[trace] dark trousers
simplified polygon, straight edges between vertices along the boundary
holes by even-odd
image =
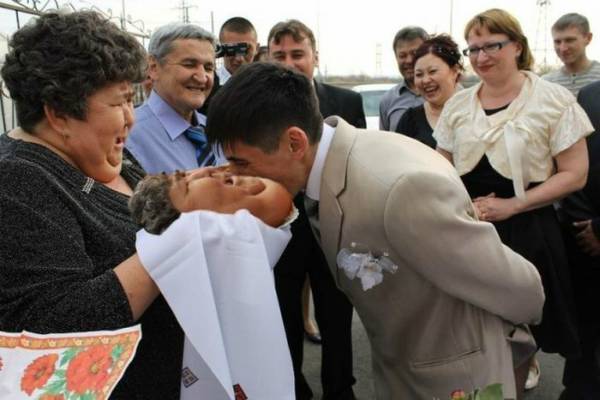
[[[600,366],[599,362],[600,340],[600,326],[590,326],[580,327],[580,331],[582,342],[582,357],[575,359],[566,359],[563,378],[563,383],[566,388],[566,392],[563,399],[568,400],[596,400],[600,399]]]
[[[304,333],[301,298],[303,285],[307,274],[310,280],[315,306],[315,318],[320,330],[322,341],[321,379],[323,388],[323,399],[345,400],[354,398],[352,386],[355,382],[352,372],[352,343],[351,338],[352,306],[346,297],[336,286],[321,250],[311,231],[304,209],[302,195],[298,195],[295,200],[301,216],[292,224],[293,237],[274,270],[276,288],[285,329],[294,369],[296,396],[297,400],[312,399],[312,392],[302,372]]]
[[[575,241],[574,232],[568,224],[564,229],[565,243],[571,271],[574,295],[576,307],[579,334],[581,342],[581,356],[577,358],[566,358],[563,379],[563,383],[566,389],[561,400],[595,400],[600,399],[600,317],[598,313],[598,303],[600,299],[600,257],[591,257],[582,252]]]

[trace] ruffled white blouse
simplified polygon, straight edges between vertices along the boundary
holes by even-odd
[[[554,173],[553,157],[574,144],[579,140],[594,131],[589,119],[572,94],[561,86],[541,79],[532,72],[523,71],[527,78],[519,94],[511,103],[508,108],[490,116],[486,115],[479,101],[478,94],[482,84],[457,92],[445,105],[433,134],[440,148],[452,153],[454,165],[460,175],[464,175],[474,169],[485,153],[493,168],[504,177],[513,180],[516,197],[525,198],[524,192],[530,182],[544,182]]]

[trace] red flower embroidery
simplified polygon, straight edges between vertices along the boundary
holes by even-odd
[[[63,394],[44,394],[38,399],[41,400],[65,400],[65,398]]]
[[[93,392],[100,392],[107,381],[109,377],[109,370],[112,364],[111,350],[111,346],[97,345],[89,348],[77,354],[70,362],[66,372],[66,376],[67,390],[78,394],[82,394],[89,390]]]
[[[49,354],[38,358],[28,365],[21,380],[21,390],[31,396],[34,390],[43,387],[55,371],[55,364],[58,359],[58,354]]]
[[[466,395],[466,394],[463,390],[457,389],[459,390],[454,390],[451,394],[451,399],[454,400],[460,400],[465,399]]]

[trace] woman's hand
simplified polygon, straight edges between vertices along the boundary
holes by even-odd
[[[502,221],[507,219],[520,212],[519,202],[517,198],[515,197],[507,199],[501,198],[496,198],[495,193],[491,193],[484,197],[478,197],[473,200],[476,212],[480,220],[489,222]]]
[[[582,251],[590,256],[594,257],[600,255],[600,241],[595,235],[592,228],[591,220],[575,222],[572,224],[577,228],[581,229],[579,233],[576,235],[576,239],[579,246]]]

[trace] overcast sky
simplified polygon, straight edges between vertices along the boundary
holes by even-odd
[[[358,2],[335,0],[303,0],[294,2],[265,0],[230,0],[212,1],[186,0],[191,21],[211,31],[211,11],[214,18],[214,28],[216,33],[225,20],[234,16],[245,16],[256,26],[261,44],[265,44],[269,29],[277,22],[291,18],[299,19],[308,25],[316,34],[320,53],[320,73],[337,74],[358,74],[395,76],[399,73],[393,57],[392,40],[397,30],[406,25],[419,25],[431,33],[451,33],[461,48],[465,47],[463,28],[467,21],[477,13],[499,5],[516,16],[521,23],[533,49],[539,49],[535,53],[537,62],[543,61],[545,47],[548,64],[560,64],[552,48],[550,27],[557,18],[567,12],[577,12],[589,17],[592,32],[598,31],[598,36],[588,47],[589,58],[600,59],[600,0],[550,0],[545,19],[537,0],[454,0],[451,13],[451,0],[429,0],[405,1],[373,0]],[[181,1],[125,0],[125,13],[134,19],[144,21],[146,29],[153,29],[165,23],[182,19]],[[87,7],[91,4],[116,16],[121,14],[123,0],[86,1],[71,0],[77,8]],[[1,12],[0,17],[1,31],[8,34],[15,28],[14,13]],[[377,67],[377,51],[380,47],[380,68]]]

